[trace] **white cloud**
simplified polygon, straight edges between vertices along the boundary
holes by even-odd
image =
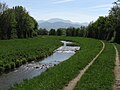
[[[88,8],[92,9],[96,9],[105,8],[109,8],[113,6],[112,4],[102,4],[104,5],[99,5],[91,7]]]
[[[68,2],[75,1],[73,0],[53,0],[51,1],[55,4],[67,3]]]

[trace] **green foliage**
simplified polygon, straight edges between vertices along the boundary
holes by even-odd
[[[81,28],[71,28],[71,27],[66,29],[66,36],[77,36],[84,37],[85,35],[86,28],[83,26],[79,27]]]
[[[113,70],[114,70],[115,62],[115,50],[112,44],[108,43],[106,43],[106,47],[104,51],[103,52],[93,64],[85,73],[82,77],[80,81],[78,83],[75,89],[76,90],[112,90],[112,89],[114,82],[114,78],[115,78]]]
[[[56,30],[55,29],[51,29],[49,32],[49,35],[56,35]]]
[[[106,17],[101,16],[94,22],[90,23],[86,29],[87,29],[87,37],[100,39],[105,40],[107,40],[111,42],[115,42],[120,43],[120,23],[119,25],[120,21],[120,2],[119,0],[116,2],[114,2],[114,4],[110,11],[109,15]]]
[[[63,30],[64,29],[61,28],[57,29],[56,34],[57,36],[61,36],[63,34]]]
[[[45,29],[40,28],[37,32],[39,36],[40,35],[48,35],[48,31]]]
[[[29,15],[25,8],[21,7],[23,6],[18,6],[11,8],[5,8],[5,4],[0,3],[0,8],[2,12],[0,14],[0,39],[4,39],[19,38],[27,38],[35,36],[37,36],[38,25],[35,19]]]
[[[63,87],[80,72],[78,71],[81,70],[94,58],[92,57],[95,57],[97,53],[101,50],[102,46],[101,42],[97,41],[97,40],[81,38],[75,37],[77,38],[67,37],[55,37],[57,40],[57,38],[59,39],[72,41],[77,43],[81,48],[81,50],[79,51],[73,56],[69,59],[52,68],[48,69],[47,71],[43,73],[39,76],[27,81],[25,81],[19,85],[16,86],[12,89],[15,90],[30,90],[28,89],[37,90],[62,90]]]
[[[0,34],[2,39],[11,39],[9,38],[14,37],[12,33],[16,26],[16,23],[14,11],[11,9],[7,9],[7,10],[3,12],[3,13],[0,17],[0,23],[1,33]]]

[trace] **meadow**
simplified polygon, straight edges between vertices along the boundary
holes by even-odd
[[[106,43],[106,46],[104,51],[103,52],[94,63],[85,73],[82,77],[80,81],[78,83],[74,90],[112,90],[112,88],[114,84],[115,80],[114,82],[115,77],[114,74],[113,70],[114,72],[115,62],[115,50],[112,44],[110,43]]]
[[[21,65],[34,60],[37,61],[38,59],[38,61],[45,57],[47,57],[47,56],[52,54],[55,49],[62,45],[59,40],[52,37],[48,38],[50,37],[46,37],[42,36],[44,37],[40,37],[25,39],[21,39],[5,40],[0,40],[0,73],[2,73],[10,70],[20,66]]]
[[[68,40],[76,42],[81,48],[81,50],[80,50],[73,56],[67,60],[63,62],[56,66],[49,69],[45,72],[41,74],[41,75],[34,78],[30,80],[27,80],[18,85],[14,85],[16,86],[11,89],[13,90],[59,90],[63,89],[64,86],[68,84],[70,80],[77,76],[77,75],[79,72],[81,70],[94,58],[101,49],[102,47],[102,43],[100,41],[93,39],[84,38],[76,37],[54,37],[57,39]]]

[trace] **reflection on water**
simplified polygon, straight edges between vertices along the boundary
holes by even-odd
[[[41,74],[43,72],[48,68],[52,67],[57,64],[59,64],[59,63],[68,59],[75,54],[75,51],[80,49],[80,47],[71,46],[67,46],[67,44],[71,44],[72,42],[61,41],[63,44],[64,42],[64,46],[62,46],[56,50],[54,51],[56,52],[52,53],[54,54],[46,58],[39,62],[34,62],[34,61],[30,63],[25,64],[18,68],[13,71],[6,74],[4,74],[1,76],[0,77],[0,90],[6,90],[10,88],[10,87],[16,83],[20,83],[21,82],[25,79],[30,79]]]

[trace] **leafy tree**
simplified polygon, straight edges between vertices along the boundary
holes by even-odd
[[[37,31],[38,35],[48,35],[48,31],[44,28],[44,29],[41,28]]]
[[[60,27],[59,29],[57,29],[56,33],[59,37],[60,36],[63,34],[63,31]]]
[[[26,38],[34,36],[32,35],[36,36],[37,35],[38,25],[38,24],[34,18],[30,16],[28,12],[27,13],[26,9],[21,6],[17,6],[12,8],[7,8],[7,5],[5,4],[0,3],[0,38],[3,39],[18,38],[16,37],[21,38]]]
[[[55,29],[51,29],[49,32],[49,35],[56,35],[56,33]]]
[[[116,1],[118,2],[114,2],[114,6],[112,7],[110,11],[110,15],[112,18],[112,22],[113,28],[111,29],[114,29],[114,33],[111,41],[115,42],[120,43],[120,0]]]
[[[0,16],[0,20],[1,34],[1,39],[10,39],[12,37],[16,37],[15,33],[16,34],[15,30],[16,26],[16,24],[15,15],[13,10],[11,9],[7,9],[9,10],[4,11],[2,15]]]

